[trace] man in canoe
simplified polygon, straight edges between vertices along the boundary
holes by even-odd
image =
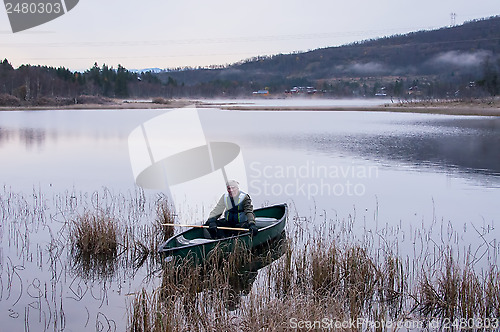
[[[242,191],[240,191],[238,182],[234,180],[227,181],[227,192],[220,199],[217,204],[211,212],[205,225],[209,226],[209,232],[212,238],[220,238],[225,236],[224,231],[217,228],[219,226],[225,227],[244,228],[249,229],[252,235],[256,235],[258,233],[258,229],[255,224],[255,216],[253,211],[253,207],[250,196]],[[224,212],[224,219],[217,219],[223,214]]]

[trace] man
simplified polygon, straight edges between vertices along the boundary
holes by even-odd
[[[209,225],[209,231],[212,238],[218,238],[226,236],[223,231],[217,228],[217,226],[231,227],[244,228],[248,228],[253,236],[258,233],[258,229],[255,224],[255,217],[250,196],[242,191],[239,190],[239,184],[234,180],[227,181],[227,193],[222,196],[217,204],[211,212],[205,225]],[[224,219],[217,219],[224,213]]]

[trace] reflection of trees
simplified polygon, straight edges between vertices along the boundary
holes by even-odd
[[[426,123],[414,123],[415,127],[409,131],[393,133],[339,135],[324,136],[317,149],[331,151],[336,149],[380,160],[392,160],[419,165],[426,165],[457,169],[469,172],[475,172],[500,173],[500,155],[497,150],[500,145],[500,119],[459,119],[437,120]],[[401,124],[394,124],[396,129]],[[431,132],[427,132],[430,128]]]
[[[264,244],[252,250],[251,255],[248,260],[242,260],[228,276],[228,284],[230,287],[227,293],[226,306],[229,310],[235,310],[240,302],[242,296],[245,296],[249,294],[258,275],[259,270],[269,265],[283,255],[286,247],[286,234],[283,232],[280,237],[270,242]]]
[[[387,135],[375,137],[365,137],[366,143],[358,146],[367,153],[374,153],[385,158],[407,161],[419,164],[427,164],[471,170],[475,172],[487,172],[500,173],[500,156],[497,149],[500,144],[500,136],[496,128],[500,128],[500,121],[493,119],[478,120],[474,119],[459,123],[455,121],[448,123],[434,123],[436,133],[432,135],[401,135],[397,136]],[[450,125],[459,130],[448,132]]]
[[[34,145],[41,146],[44,142],[46,139],[46,132],[44,129],[36,128],[23,128],[19,130],[19,135],[20,141],[21,141],[25,144],[27,148],[33,147]]]
[[[24,143],[27,148],[30,148],[36,145],[41,146],[45,142],[47,134],[46,130],[41,128],[23,128],[15,130],[7,128],[0,128],[0,144],[7,143],[13,139],[17,136],[20,142]]]
[[[11,129],[5,128],[1,128],[0,126],[0,144],[10,141],[14,135],[15,131]]]

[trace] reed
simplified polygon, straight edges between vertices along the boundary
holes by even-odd
[[[70,253],[72,260],[72,266],[73,270],[85,279],[106,278],[113,276],[116,270],[116,260],[119,243],[119,229],[118,222],[113,218],[108,216],[101,212],[97,213],[84,212],[83,214],[78,216],[70,225]]]
[[[129,197],[114,194],[109,190],[93,194],[71,192],[54,196],[55,209],[51,209],[49,200],[36,190],[29,196],[14,193],[5,188],[0,193],[0,216],[4,255],[8,253],[2,272],[3,287],[0,292],[3,301],[10,299],[29,306],[34,300],[28,295],[41,294],[35,320],[33,312],[25,317],[26,325],[41,317],[49,317],[35,328],[42,330],[73,328],[68,314],[74,310],[69,301],[63,303],[60,291],[72,277],[72,297],[88,308],[98,301],[100,317],[110,314],[106,306],[107,292],[112,288],[122,291],[128,282],[131,293],[123,297],[127,304],[127,330],[132,331],[185,331],[190,330],[219,331],[288,331],[297,321],[312,322],[305,330],[321,330],[321,320],[344,322],[359,318],[377,321],[388,320],[398,321],[411,320],[427,322],[437,319],[496,319],[500,317],[500,274],[494,255],[484,251],[489,245],[464,256],[452,245],[439,245],[431,240],[430,231],[415,230],[411,235],[411,243],[416,243],[415,257],[404,257],[397,253],[397,243],[389,241],[390,228],[382,229],[379,234],[365,233],[359,238],[353,234],[357,217],[349,217],[346,221],[335,218],[318,225],[315,215],[309,218],[291,216],[285,240],[276,252],[265,248],[263,257],[239,247],[232,255],[224,258],[218,250],[207,258],[208,265],[197,266],[188,261],[162,264],[156,253],[157,247],[174,229],[161,227],[160,223],[171,222],[174,216],[165,197],[147,198],[141,190]],[[479,268],[475,265],[480,257],[488,257],[489,266]],[[73,258],[73,268],[68,275],[66,252]],[[31,271],[51,274],[45,280]],[[453,235],[443,227],[445,238],[454,239]],[[376,236],[385,237],[378,245],[374,244]],[[99,299],[89,298],[100,293]]]
[[[175,216],[173,212],[173,207],[165,196],[162,195],[157,198],[156,204],[156,219],[154,232],[160,236],[157,238],[160,244],[166,241],[174,235],[174,227],[165,226],[165,224],[173,224],[175,220]],[[158,247],[158,242],[156,242],[155,249],[159,248]]]
[[[484,282],[484,317],[495,317],[500,318],[500,271],[498,270],[498,266],[492,266],[488,272]]]
[[[497,269],[493,268],[481,278],[471,264],[459,265],[451,248],[437,248],[435,257],[419,271],[410,271],[410,264],[390,250],[376,251],[366,243],[336,241],[343,238],[353,240],[348,236],[333,235],[334,228],[330,228],[325,235],[324,229],[313,236],[297,239],[297,232],[287,234],[289,241],[284,243],[280,257],[259,272],[259,276],[254,276],[246,290],[234,290],[234,275],[241,274],[236,267],[246,260],[251,260],[252,256],[239,253],[223,259],[216,254],[209,258],[209,266],[197,267],[186,261],[178,265],[165,265],[162,275],[162,285],[149,296],[156,302],[151,304],[150,321],[156,320],[157,330],[154,326],[151,331],[214,330],[252,331],[259,330],[287,331],[298,321],[310,323],[309,330],[319,330],[324,327],[332,329],[334,322],[356,321],[361,318],[379,322],[388,320],[403,322],[407,320],[428,322],[434,319],[465,319],[481,317],[496,318],[499,312],[500,276]],[[386,331],[383,327],[371,328],[364,325],[361,330]],[[145,311],[134,311],[130,315],[135,316]]]
[[[102,213],[94,213],[86,212],[82,215],[77,217],[70,227],[70,238],[72,241],[72,248],[82,255],[89,256],[111,257],[116,256],[118,245],[119,229],[117,221],[113,218]]]
[[[459,320],[468,322],[474,319],[498,319],[500,315],[499,307],[500,291],[499,273],[496,266],[492,265],[489,270],[483,278],[468,264],[460,266],[453,257],[452,251],[448,248],[436,268],[430,271],[423,271],[423,275],[418,285],[418,298],[417,307],[424,319],[446,319],[451,322]]]
[[[385,304],[388,309],[387,313],[390,318],[397,319],[404,312],[405,296],[409,293],[407,269],[406,270],[401,259],[401,258],[389,253],[385,258],[385,262],[381,268],[377,276],[380,281],[380,286],[377,291],[378,293],[378,298],[379,302]]]
[[[310,264],[312,292],[319,304],[329,298],[338,298],[342,290],[343,277],[342,274],[342,253],[337,247],[334,242],[330,244],[327,244],[323,241],[318,241],[309,254],[308,260]],[[304,262],[306,257],[303,257]],[[309,268],[304,269],[309,271]]]
[[[126,248],[131,248],[132,254],[132,259],[134,262],[135,267],[140,267],[149,257],[155,265],[156,262],[158,250],[161,244],[174,235],[174,228],[164,225],[174,223],[175,217],[172,206],[164,195],[159,195],[156,200],[154,207],[155,211],[154,222],[141,226],[135,226],[127,227],[125,231],[128,235],[124,241],[127,243]]]

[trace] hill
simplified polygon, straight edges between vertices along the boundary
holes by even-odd
[[[500,67],[499,57],[500,45],[500,16],[468,22],[460,26],[448,27],[430,31],[422,31],[353,43],[348,45],[325,48],[303,53],[289,54],[253,58],[224,68],[184,70],[159,73],[159,77],[165,82],[174,80],[181,85],[196,86],[200,87],[209,83],[232,91],[243,90],[241,86],[257,89],[266,87],[275,92],[295,86],[313,85],[327,91],[339,93],[343,90],[360,89],[364,84],[366,92],[384,91],[384,85],[392,85],[391,95],[396,95],[414,86],[432,84],[437,93],[453,93],[468,84],[472,86],[477,83],[493,94],[498,93],[498,88],[485,86],[495,82],[485,82],[494,78]],[[336,86],[340,79],[342,87]],[[364,94],[364,90],[357,93]]]
[[[117,68],[96,64],[85,72],[73,72],[63,67],[56,68],[43,66],[24,65],[14,69],[7,59],[0,61],[0,106],[36,105],[40,106],[91,103],[107,103],[109,98],[140,99],[154,99],[159,103],[167,102],[166,98],[232,97],[251,96],[253,91],[269,91],[271,96],[282,97],[286,91],[290,94],[313,94],[328,97],[371,97],[379,95],[400,98],[443,98],[496,96],[500,93],[500,16],[465,23],[461,26],[447,27],[431,31],[420,31],[372,40],[368,40],[337,47],[329,47],[308,52],[257,57],[227,66],[202,69],[159,70],[155,68],[144,70],[128,70],[119,64]]]

